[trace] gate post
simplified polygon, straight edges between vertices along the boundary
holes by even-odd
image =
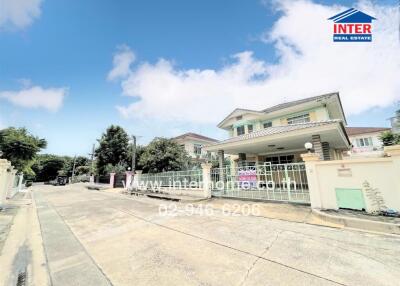
[[[139,189],[140,185],[140,177],[142,173],[142,170],[135,170],[135,174],[134,172],[133,177],[131,188],[133,190],[141,190]]]
[[[133,172],[131,171],[126,171],[126,178],[125,189],[129,189],[132,183]]]
[[[205,163],[201,164],[202,169],[203,187],[203,196],[206,198],[211,198],[212,195],[211,190],[211,170],[212,164],[210,163]]]
[[[0,209],[2,208],[5,203],[6,199],[6,196],[8,188],[7,189],[8,183],[8,176],[9,178],[8,170],[11,165],[6,159],[0,159]]]
[[[19,173],[18,188],[18,192],[19,192],[21,191],[23,186],[22,186],[24,174],[22,172],[20,175]]]
[[[109,184],[110,188],[114,188],[115,177],[115,173],[110,173],[110,180]]]
[[[321,160],[319,154],[313,153],[304,153],[306,154],[301,154],[301,156],[304,162],[305,162],[306,170],[310,200],[311,208],[322,208],[320,188],[319,187],[316,168],[316,163]]]

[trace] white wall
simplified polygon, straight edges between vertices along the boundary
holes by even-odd
[[[186,138],[184,139],[177,139],[175,140],[178,144],[183,145],[188,154],[193,158],[196,158],[197,156],[194,152],[194,146],[195,144],[199,144],[203,146],[209,145],[215,142],[210,142],[202,140],[198,140],[190,138]],[[202,154],[200,154],[204,156],[208,153],[202,149]]]
[[[338,209],[335,188],[356,189],[361,189],[364,195],[367,211],[371,212],[376,210],[371,199],[367,197],[366,191],[363,185],[367,181],[372,188],[377,188],[384,200],[385,204],[388,208],[400,211],[400,156],[392,156],[394,157],[376,158],[365,158],[354,160],[320,161],[306,161],[306,165],[310,191],[311,204],[313,208],[330,209]]]

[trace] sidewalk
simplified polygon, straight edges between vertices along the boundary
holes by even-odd
[[[356,216],[353,212],[343,211],[338,212],[313,210],[308,205],[287,203],[283,202],[251,201],[247,200],[214,198],[208,199],[203,199],[195,197],[176,195],[172,195],[150,192],[143,192],[137,191],[132,193],[133,196],[145,196],[150,198],[167,200],[184,203],[191,203],[197,205],[210,205],[213,209],[233,212],[237,212],[249,206],[258,205],[258,212],[257,216],[268,218],[300,223],[304,223],[328,227],[341,228],[349,228],[364,231],[400,235],[400,226],[399,219],[372,216],[359,213]],[[111,189],[105,189],[99,190],[103,192],[131,196],[121,188],[115,188]]]
[[[35,192],[35,200],[37,204],[38,214],[41,226],[43,242],[46,247],[46,253],[52,285],[112,285],[89,255],[54,208],[48,204],[41,193]]]
[[[381,233],[396,235],[400,235],[400,224],[397,219],[377,217],[372,217],[365,214],[359,214],[356,218],[354,214],[349,214],[346,212],[328,212],[316,210],[312,210],[308,205],[292,204],[281,202],[264,202],[246,201],[230,199],[220,199],[214,198],[202,203],[210,205],[215,209],[227,211],[231,211],[237,213],[241,210],[247,210],[245,205],[251,206],[258,205],[259,212],[257,216],[288,221],[329,227],[354,229],[362,231]]]
[[[258,205],[259,215],[257,216],[288,221],[300,223],[304,223],[338,228],[342,228],[344,226],[336,223],[327,222],[319,218],[312,213],[310,206],[298,204],[292,204],[281,202],[266,202],[246,201],[230,199],[225,199],[213,198],[204,203],[211,205],[215,209],[235,212],[246,208],[242,208],[246,205],[252,206],[253,205]]]
[[[32,200],[30,190],[25,193],[20,193],[12,199],[7,201],[7,206],[6,211],[0,213],[0,220],[6,223],[0,226],[3,232],[3,238],[0,247],[1,251],[0,260],[1,269],[0,274],[0,285],[19,285],[20,281],[25,281],[26,285],[50,285],[50,282],[47,271],[47,266],[41,238],[40,228],[36,213],[36,208]]]
[[[144,196],[155,199],[167,200],[171,201],[182,202],[188,202],[186,203],[194,202],[198,202],[208,200],[200,197],[196,197],[187,195],[176,195],[164,193],[151,192],[147,191],[132,191],[128,192],[126,189],[122,188],[105,188],[103,189],[98,189],[99,191],[116,194],[121,194],[129,196]]]

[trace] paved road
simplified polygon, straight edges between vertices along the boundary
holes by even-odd
[[[177,204],[178,209],[187,210],[176,212],[176,216],[164,216],[159,214],[159,206],[170,202],[144,198],[128,198],[121,195],[86,190],[80,186],[57,187],[39,186],[34,188],[34,197],[36,201],[49,268],[53,285],[261,285],[396,285],[400,280],[400,240],[395,237],[350,231],[250,216],[238,216],[226,215],[216,210],[207,215],[193,214],[186,204]]]

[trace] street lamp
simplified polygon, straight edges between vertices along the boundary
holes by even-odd
[[[304,145],[305,149],[309,152],[307,153],[311,153],[312,147],[313,149],[313,144],[309,142],[306,142]]]

